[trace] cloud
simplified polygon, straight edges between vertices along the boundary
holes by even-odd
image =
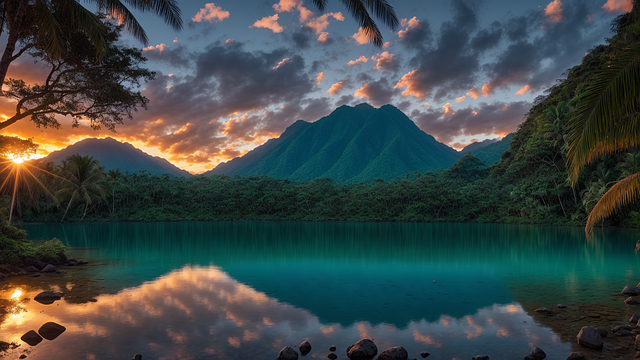
[[[277,65],[272,68],[274,70],[276,70],[282,66],[288,61],[291,59],[289,58],[284,58],[284,59],[280,61]]]
[[[444,111],[444,115],[450,114],[454,114],[455,112],[452,108],[450,103],[446,103],[443,107]]]
[[[166,46],[161,43],[162,47],[158,48],[159,45],[155,47],[150,47],[144,50],[144,56],[150,60],[165,63],[178,68],[188,69],[191,65],[191,54],[186,46],[182,44]]]
[[[338,82],[333,84],[327,92],[328,93],[333,96],[337,94],[344,88],[345,84],[344,80]]]
[[[319,84],[324,80],[324,72],[320,72],[320,74],[319,72],[316,78],[316,83]]]
[[[295,9],[299,11],[299,16],[300,22],[306,21],[313,16],[313,12],[303,6],[302,0],[281,0],[278,4],[273,5],[274,10],[279,13],[284,12],[291,12]]]
[[[144,51],[159,50],[157,51],[161,52],[164,50],[165,46],[165,44],[163,43],[160,44],[155,46],[149,46],[142,49]]]
[[[474,99],[478,99],[480,97],[480,93],[476,88],[472,88],[472,89],[468,91],[466,95],[469,96]]]
[[[374,69],[383,70],[397,71],[400,67],[400,62],[395,59],[396,54],[390,54],[387,50],[385,52],[372,56],[372,60],[377,62]]]
[[[362,45],[369,43],[369,38],[363,29],[363,28],[360,27],[358,31],[358,32],[349,37],[354,39],[355,40],[357,44]]]
[[[503,32],[502,25],[496,21],[491,24],[490,28],[481,30],[471,39],[470,44],[472,48],[476,51],[481,52],[488,50],[497,46],[502,38]]]
[[[405,88],[405,89],[402,93],[403,96],[414,96],[418,99],[423,99],[428,95],[421,88],[420,80],[417,75],[418,69],[415,69],[403,75],[401,79],[397,83],[394,87],[398,89]]]
[[[403,30],[398,31],[398,34],[400,38],[405,38],[407,35],[410,29],[415,29],[420,27],[420,22],[414,15],[414,17],[408,20],[405,18],[401,19],[401,26],[406,28]]]
[[[380,80],[373,82],[363,84],[360,88],[355,91],[354,96],[359,97],[365,97],[369,99],[372,105],[379,106],[391,103],[392,97],[396,95],[399,91],[391,87],[386,78],[381,78]]]
[[[425,45],[429,44],[432,38],[432,34],[427,20],[418,20],[415,16],[411,20],[402,19],[401,24],[405,29],[398,32],[400,38],[400,42],[409,49],[423,49]]]
[[[309,28],[303,27],[291,33],[291,39],[295,47],[299,49],[305,49],[310,47],[312,37],[311,36],[313,32]]]
[[[628,12],[632,10],[633,6],[632,0],[608,0],[602,7],[606,12],[611,13],[621,13]]]
[[[334,105],[335,108],[339,107],[343,105],[348,105],[354,103],[355,99],[356,98],[352,95],[344,95],[339,98],[339,99]]]
[[[562,6],[562,2],[559,0],[554,0],[545,7],[544,12],[545,17],[550,23],[555,24],[563,21],[564,19],[563,11]]]
[[[349,61],[347,64],[349,66],[353,66],[359,63],[364,63],[368,62],[368,58],[367,58],[363,55],[361,55],[358,59]]]
[[[225,11],[219,6],[217,6],[213,3],[206,3],[204,8],[201,8],[196,15],[191,18],[193,22],[203,22],[201,21],[216,22],[221,21],[229,17],[230,15],[229,11]]]
[[[263,17],[262,19],[258,20],[252,25],[249,27],[264,28],[271,30],[275,33],[279,33],[283,31],[284,29],[278,22],[279,14],[275,14],[271,16]]]
[[[304,25],[314,30],[316,34],[320,34],[328,27],[329,23],[329,19],[332,18],[338,21],[344,21],[344,17],[341,12],[335,13],[328,13],[316,18],[312,19]]]
[[[465,100],[466,98],[466,96],[462,95],[464,96],[459,97],[455,99],[457,103],[459,103]]]
[[[527,84],[518,90],[514,95],[522,95],[526,93],[530,90],[530,86]]]
[[[332,40],[328,38],[329,33],[327,32],[323,32],[318,36],[317,41],[323,43],[323,44],[327,44]]]

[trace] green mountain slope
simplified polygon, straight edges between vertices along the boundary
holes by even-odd
[[[500,162],[501,155],[509,149],[513,135],[513,133],[506,136],[502,139],[498,141],[494,142],[482,147],[472,150],[472,155],[481,160],[484,164],[488,165],[492,165]]]
[[[500,140],[496,138],[497,139],[488,139],[481,141],[476,141],[466,146],[461,150],[460,151],[461,154],[467,154],[468,152],[472,152],[498,142]]]
[[[420,130],[403,112],[388,104],[377,109],[367,104],[361,104],[354,107],[342,106],[327,116],[313,123],[299,121],[290,126],[278,139],[272,139],[241,157],[219,165],[210,171],[203,174],[208,176],[218,174],[249,176],[265,175],[275,178],[287,179],[295,181],[308,181],[318,178],[328,177],[340,182],[367,182],[380,178],[386,181],[391,181],[416,171],[423,172],[451,166],[462,157],[459,153]]]
[[[165,174],[177,177],[188,177],[192,176],[190,173],[177,167],[166,160],[162,158],[149,155],[128,143],[123,143],[111,138],[98,139],[94,138],[82,140],[68,147],[61,150],[52,152],[44,159],[58,165],[67,157],[74,154],[89,155],[98,160],[105,170],[114,169],[118,169],[122,172],[136,173],[140,171],[145,170],[151,174],[159,176]]]

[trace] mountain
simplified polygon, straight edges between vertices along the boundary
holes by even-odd
[[[499,141],[499,139],[487,139],[481,142],[477,141],[476,141],[466,146],[461,150],[460,149],[460,153],[465,155],[469,152],[472,152],[479,149],[495,143]]]
[[[492,165],[500,162],[501,157],[503,153],[509,150],[514,133],[509,134],[499,141],[497,141],[486,146],[479,148],[471,153],[473,156],[481,160],[484,164],[488,165]]]
[[[150,174],[159,176],[165,174],[177,177],[188,177],[192,176],[190,173],[175,166],[165,159],[147,154],[141,150],[128,143],[122,143],[114,139],[110,138],[99,139],[95,138],[88,138],[80,141],[63,149],[50,153],[45,159],[57,164],[72,154],[89,155],[98,160],[101,166],[104,166],[106,170],[113,169],[118,169],[122,172],[136,173],[142,170],[147,170]]]
[[[341,182],[366,182],[381,178],[387,182],[416,171],[423,172],[451,166],[462,157],[458,152],[423,132],[401,111],[388,104],[377,109],[367,104],[361,104],[354,107],[342,106],[335,110],[329,115],[313,123],[300,120],[289,126],[280,137],[266,142],[243,156],[222,164],[203,174],[208,176],[218,174],[248,176],[263,175],[296,181],[308,181],[326,177]]]

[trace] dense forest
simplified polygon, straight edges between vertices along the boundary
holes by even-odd
[[[593,48],[583,59],[582,64],[568,70],[562,79],[538,98],[511,141],[510,148],[502,154],[500,162],[489,167],[473,156],[466,156],[448,169],[407,175],[392,182],[378,180],[368,183],[342,184],[327,178],[304,182],[294,182],[262,176],[244,177],[220,175],[183,178],[151,175],[147,173],[124,174],[116,170],[104,171],[96,161],[88,157],[71,156],[59,166],[41,161],[31,161],[26,168],[35,176],[23,176],[25,184],[19,185],[14,204],[14,218],[23,221],[127,221],[214,220],[409,221],[460,221],[582,225],[593,206],[614,183],[628,175],[637,173],[640,166],[640,154],[636,151],[601,157],[583,170],[576,187],[570,185],[566,168],[566,125],[581,95],[603,67],[624,49],[636,44],[640,38],[640,23],[632,21],[629,13],[617,18],[612,27],[612,35],[607,44]],[[640,216],[636,205],[609,219],[602,226],[640,227]],[[14,171],[4,171],[4,194],[12,197]]]

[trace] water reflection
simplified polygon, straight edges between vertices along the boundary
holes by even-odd
[[[323,322],[310,311],[282,302],[236,280],[218,267],[186,266],[139,286],[123,290],[115,294],[99,295],[96,302],[74,304],[59,300],[55,305],[45,305],[32,301],[22,305],[29,311],[5,318],[0,327],[0,332],[6,341],[19,341],[20,336],[46,322],[56,322],[67,328],[55,341],[41,343],[33,349],[35,356],[51,359],[120,359],[138,353],[150,359],[273,359],[281,347],[288,345],[293,346],[306,339],[314,346],[309,357],[324,358],[330,345],[338,346],[337,354],[343,359],[346,346],[363,337],[373,338],[380,349],[400,345],[406,347],[411,357],[418,357],[420,351],[429,351],[434,358],[470,358],[478,353],[488,354],[494,359],[510,359],[520,357],[529,352],[531,347],[543,345],[549,359],[564,358],[570,352],[568,344],[562,344],[550,329],[538,327],[517,303],[483,307],[474,313],[463,317],[442,316],[434,321],[416,319],[400,326],[385,323],[373,324],[364,320],[347,325]],[[8,299],[16,289],[5,288],[0,294],[1,298]],[[31,298],[38,292],[29,290],[23,296]],[[462,299],[450,298],[453,303]]]

